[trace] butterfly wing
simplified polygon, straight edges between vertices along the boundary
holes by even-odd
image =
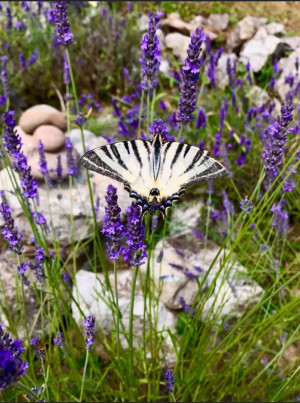
[[[147,141],[137,140],[133,141],[126,141],[100,147],[94,149],[84,154],[81,158],[80,163],[86,168],[113,179],[124,184],[126,190],[135,192],[143,199],[147,197],[146,189],[148,189],[149,185],[148,181],[151,176],[150,157],[151,143]]]
[[[162,165],[159,178],[159,187],[163,200],[171,199],[174,194],[182,194],[188,186],[204,181],[208,181],[220,177],[228,176],[228,173],[226,169],[221,163],[210,157],[208,151],[200,149],[197,147],[186,144],[175,142],[164,143],[164,149]]]

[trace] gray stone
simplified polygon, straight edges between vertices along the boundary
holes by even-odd
[[[295,50],[299,48],[300,46],[300,36],[295,36],[293,37],[286,37],[280,38],[280,42],[286,44],[290,47],[290,50]]]
[[[253,39],[247,42],[240,53],[240,61],[246,65],[249,61],[254,72],[259,72],[263,67],[267,60],[269,56],[273,54],[276,48],[280,41],[280,39],[272,35],[268,35],[267,31],[262,27],[256,34]]]
[[[59,128],[64,131],[67,127],[66,116],[64,113],[59,111],[51,106],[43,104],[39,104],[41,105],[36,105],[26,110],[21,116],[19,122],[19,124],[26,134],[32,134],[38,126],[50,124],[55,126]]]
[[[138,18],[137,23],[137,24],[139,31],[143,32],[147,31],[149,22],[149,16],[145,14],[143,14]]]
[[[175,31],[187,36],[194,30],[194,27],[190,24],[183,21],[178,13],[171,13],[167,18],[161,21],[161,28],[165,34],[168,34]]]
[[[189,234],[194,230],[197,225],[200,218],[200,211],[203,206],[204,205],[202,201],[188,203],[184,201],[177,205],[176,204],[176,208],[172,210],[172,218],[169,224],[170,232],[172,236],[180,234]]]
[[[183,35],[180,33],[175,32],[167,35],[166,34],[165,41],[166,47],[172,50],[172,53],[182,61],[187,57],[187,51],[190,41],[190,37]]]
[[[203,28],[203,27],[208,25],[208,22],[206,18],[200,15],[199,15],[195,17],[190,21],[190,25],[193,27],[194,31],[197,27]]]
[[[165,44],[165,36],[163,32],[160,28],[157,28],[156,30],[156,34],[160,43],[160,44],[162,48]]]
[[[236,26],[227,39],[226,46],[229,52],[235,51],[239,50],[239,49],[244,42],[252,38],[255,34],[259,28],[265,26],[267,23],[267,18],[259,18],[248,16],[242,19]]]
[[[247,95],[247,96],[249,99],[250,105],[258,108],[262,106],[263,104],[267,103],[270,99],[270,98],[267,92],[258,86],[254,85],[253,85]]]
[[[229,20],[229,16],[226,12],[225,14],[210,14],[209,18],[208,16],[207,25],[208,25],[220,30],[225,30],[228,28]]]
[[[186,304],[191,305],[196,297],[202,305],[201,316],[203,320],[208,320],[219,323],[226,317],[239,317],[246,309],[249,304],[259,301],[263,293],[263,289],[251,279],[246,269],[232,257],[226,264],[222,263],[229,252],[224,250],[220,253],[220,248],[209,241],[205,250],[201,242],[197,241],[190,237],[182,237],[165,239],[163,243],[159,241],[151,258],[150,267],[151,274],[160,300],[170,309],[180,309],[179,297],[183,297]],[[147,265],[142,265],[139,270],[145,275]],[[200,289],[196,279],[189,276],[195,275],[200,283]],[[158,259],[162,249],[163,253],[162,259]],[[182,248],[179,254],[177,248]],[[172,267],[171,263],[177,265]]]
[[[288,84],[285,84],[285,77],[291,75],[295,75],[294,89],[300,80],[300,76],[296,77],[296,71],[295,62],[297,57],[300,62],[300,48],[298,48],[298,49],[291,53],[285,61],[282,66],[282,71],[280,76],[276,83],[276,87],[275,87],[279,94],[283,102],[290,88]]]
[[[284,25],[280,23],[273,22],[268,24],[267,24],[265,28],[266,28],[267,33],[270,35],[285,35],[286,32],[285,29]]]
[[[237,56],[233,53],[227,54],[229,53],[223,53],[220,57],[218,61],[218,64],[216,70],[216,84],[218,88],[223,89],[224,89],[227,84],[228,86],[229,80],[229,78],[227,72],[227,60],[229,57],[232,66],[233,64],[237,58]]]
[[[170,67],[170,65],[168,61],[169,60],[163,59],[160,64],[159,70],[162,74],[167,75],[169,75]]]
[[[102,146],[107,145],[107,140],[104,138],[100,136],[96,136],[93,132],[89,131],[90,130],[83,129],[83,134],[86,147],[88,146],[90,150],[91,149]],[[72,130],[66,134],[70,139],[72,143],[75,150],[76,150],[80,157],[84,154],[84,151],[82,143],[81,134],[81,130],[77,128]]]
[[[75,320],[80,326],[85,316],[93,314],[96,318],[96,326],[102,330],[106,335],[110,335],[115,326],[112,313],[113,309],[112,300],[113,298],[107,289],[103,274],[97,274],[83,270],[80,270],[76,275],[76,283],[73,288],[73,297],[77,303],[72,302],[72,313]],[[164,339],[162,346],[163,354],[163,358],[166,362],[170,363],[175,361],[175,357],[172,343],[167,331],[175,332],[177,320],[175,315],[171,312],[159,301],[153,301],[152,312],[153,325],[161,334]],[[121,321],[127,333],[129,329],[129,319],[130,297],[132,277],[132,270],[118,271],[118,286],[119,306],[122,317]],[[135,348],[141,347],[143,340],[143,328],[144,298],[139,285],[139,280],[137,284],[134,302],[134,309],[133,332],[134,336],[133,343]],[[119,338],[124,349],[128,348],[128,342],[122,331]],[[112,272],[108,278],[114,291],[114,276]],[[149,327],[147,316],[146,324],[147,330]],[[78,304],[84,315],[78,310]]]

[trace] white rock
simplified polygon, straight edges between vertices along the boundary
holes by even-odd
[[[268,35],[267,31],[262,27],[256,34],[253,39],[246,43],[242,50],[240,54],[240,61],[246,65],[249,61],[254,72],[260,71],[263,67],[269,56],[273,54],[277,46],[280,42],[280,39],[272,35]]]
[[[165,59],[162,59],[160,64],[159,71],[163,74],[165,75],[169,75],[170,67],[170,66],[169,62]]]
[[[299,48],[293,52],[286,58],[285,62],[282,66],[282,72],[278,80],[277,79],[276,87],[275,87],[279,94],[282,99],[283,100],[284,100],[290,88],[288,84],[285,84],[285,77],[290,75],[294,75],[296,77],[296,71],[295,62],[297,57],[300,63],[300,48]],[[299,74],[298,77],[299,78],[295,78],[294,87],[294,89],[299,82],[300,80]]]
[[[159,28],[157,29],[156,30],[156,34],[160,43],[160,44],[162,48],[165,44],[165,37],[163,31]]]
[[[227,72],[227,60],[229,57],[232,66],[234,62],[237,58],[237,56],[233,53],[223,53],[220,57],[218,61],[218,64],[216,70],[216,84],[218,88],[223,89],[224,89],[227,84],[228,86],[229,78]]]
[[[207,25],[208,25],[208,22],[206,18],[200,15],[199,15],[195,17],[190,21],[190,25],[192,25],[194,30],[198,27],[202,28]]]
[[[207,25],[208,25],[220,30],[226,30],[228,26],[229,22],[229,16],[226,12],[225,14],[210,14],[207,21]]]
[[[200,211],[203,206],[203,201],[198,201],[200,202],[186,203],[182,202],[181,204],[177,204],[175,209],[172,210],[172,218],[170,224],[170,232],[172,235],[179,234],[187,234],[192,232],[197,225],[200,218]]]
[[[169,309],[180,309],[179,298],[183,297],[186,304],[191,305],[197,296],[199,303],[203,304],[201,316],[203,320],[211,320],[217,323],[221,322],[224,317],[232,316],[239,317],[246,308],[248,304],[256,302],[260,299],[263,293],[263,289],[249,277],[247,269],[232,259],[226,265],[222,264],[228,252],[224,250],[218,256],[219,247],[209,242],[205,250],[202,243],[182,237],[164,240],[164,245],[161,240],[156,246],[153,257],[151,255],[150,270],[160,299]],[[187,277],[180,266],[187,272],[196,275],[201,285],[200,290],[196,279]],[[176,251],[175,245],[179,245],[185,250],[184,256]],[[146,265],[140,268],[141,272],[145,275]],[[163,248],[163,259],[158,259]],[[179,267],[172,267],[170,263]],[[202,268],[197,271],[195,267]]]
[[[102,330],[107,336],[115,326],[112,313],[112,297],[109,293],[106,286],[103,274],[97,274],[83,270],[80,270],[76,275],[76,283],[73,288],[73,296],[77,304],[72,301],[72,313],[75,320],[80,325],[84,318],[78,308],[78,304],[85,315],[94,315],[96,318],[96,326]],[[163,345],[164,357],[168,363],[174,362],[174,355],[173,346],[167,331],[175,332],[176,326],[176,316],[171,312],[159,301],[154,301],[152,308],[152,316],[153,324],[160,333],[164,339]],[[118,271],[118,286],[119,306],[125,331],[129,331],[130,297],[132,277],[132,270]],[[134,305],[134,311],[133,330],[134,338],[133,342],[135,348],[140,347],[143,342],[143,328],[144,298],[137,281]],[[128,343],[124,334],[120,333],[120,341],[124,349],[128,347]],[[112,288],[114,291],[114,275],[111,273],[109,277]],[[148,316],[146,321],[148,330]]]
[[[270,98],[267,92],[260,87],[255,85],[253,85],[249,91],[247,95],[248,99],[249,97],[250,105],[260,108],[262,105],[270,100]]]
[[[143,14],[138,18],[137,22],[138,30],[142,32],[147,31],[149,22],[149,16],[145,14]]]
[[[259,18],[248,16],[242,19],[236,26],[229,36],[227,40],[226,46],[229,51],[234,51],[238,49],[242,44],[244,42],[252,38],[258,29],[263,26],[267,24],[267,18]]]
[[[300,36],[295,36],[293,37],[286,37],[280,38],[280,42],[286,44],[290,47],[291,50],[295,50],[299,48],[300,48]]]
[[[187,51],[190,41],[190,37],[183,35],[179,33],[175,32],[176,33],[171,33],[167,35],[166,34],[165,41],[166,47],[172,50],[173,54],[177,57],[182,61],[187,57]]]
[[[73,186],[72,190],[69,189],[68,183],[62,183],[60,188],[55,187],[48,192],[44,184],[39,186],[39,204],[36,209],[46,217],[48,225],[54,228],[59,243],[61,247],[71,244],[71,236],[73,232],[74,241],[86,239],[92,235],[93,221],[91,205],[85,170],[81,168],[79,175],[76,179],[78,184]],[[102,225],[102,221],[104,214],[106,188],[110,183],[118,189],[118,201],[123,213],[132,201],[122,184],[111,179],[95,173],[91,173],[91,184],[95,202],[98,195],[100,198],[100,203],[99,214],[97,218],[98,225]],[[16,195],[7,192],[6,196],[9,202],[15,222],[23,236],[23,240],[24,244],[31,245],[32,241],[32,230],[30,225],[24,214]],[[0,190],[14,190],[10,182],[7,169],[0,171]],[[54,237],[52,230],[47,235],[47,239],[49,243],[53,243]]]
[[[284,25],[280,23],[273,22],[268,24],[267,24],[265,28],[266,28],[267,33],[270,35],[285,35],[286,32],[285,29]]]
[[[183,21],[178,13],[171,13],[168,17],[168,18],[162,20],[161,23],[161,29],[162,29],[164,33],[168,33],[172,32],[177,31],[184,35],[188,35],[192,32],[193,32],[194,27],[190,24]]]
[[[92,132],[88,130],[84,129],[83,132],[85,142],[85,146],[91,149],[98,147],[103,146],[107,144],[107,140],[101,136],[97,136]],[[84,151],[82,143],[81,134],[81,130],[77,128],[72,130],[66,134],[70,139],[72,143],[74,148],[78,153],[81,157],[83,155]]]

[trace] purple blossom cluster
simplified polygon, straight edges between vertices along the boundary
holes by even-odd
[[[88,315],[84,321],[83,320],[85,338],[86,350],[91,352],[95,338],[95,317],[92,315]]]
[[[56,33],[56,41],[57,45],[68,46],[73,43],[73,35],[70,30],[70,26],[67,13],[68,5],[67,1],[54,1],[52,4],[52,16],[55,23]]]
[[[149,131],[150,139],[153,140],[156,135],[160,134],[164,142],[165,141],[171,141],[172,136],[169,135],[169,131],[167,125],[161,120],[154,120],[153,124],[150,126]]]
[[[14,115],[14,111],[4,112],[3,117],[4,126],[3,143],[5,148],[9,156],[12,157],[13,161],[12,167],[16,172],[20,174],[21,180],[21,187],[23,196],[28,199],[31,198],[37,198],[38,194],[38,186],[31,174],[31,169],[28,165],[26,157],[21,150],[22,143],[20,137],[16,131],[14,131],[15,124]]]
[[[4,333],[2,326],[4,326],[0,324],[0,385],[0,390],[3,390],[19,380],[20,376],[26,375],[26,370],[28,367],[28,363],[22,360],[21,356],[24,351],[20,339],[13,340],[8,333]]]
[[[293,118],[293,112],[294,108],[291,102],[287,101],[282,105],[281,110],[281,116],[278,116],[277,120],[268,127],[268,137],[264,145],[264,151],[262,156],[269,181],[269,184],[272,184],[279,173],[283,167],[283,158],[286,147],[287,139],[289,132],[288,128]]]
[[[221,155],[220,147],[221,145],[221,140],[223,132],[225,119],[227,114],[228,106],[228,101],[226,97],[224,98],[224,102],[221,106],[219,116],[220,114],[219,127],[219,131],[216,133],[214,147],[213,146],[214,155],[219,158]]]
[[[35,264],[31,267],[34,273],[36,280],[38,283],[42,283],[44,281],[45,277],[44,265],[45,259],[45,254],[44,249],[37,244],[35,240],[34,239],[35,245]]]
[[[0,212],[4,221],[4,225],[2,230],[2,234],[4,238],[8,243],[8,248],[15,253],[19,255],[22,253],[23,248],[22,235],[18,233],[18,228],[14,224],[14,220],[11,215],[11,209],[7,203],[4,192],[2,191],[0,192],[2,201],[0,205]]]
[[[143,224],[142,224],[140,207],[133,202],[127,209],[127,222],[126,233],[127,239],[126,241],[127,247],[124,253],[123,260],[129,264],[134,267],[138,267],[144,263],[143,259],[147,256],[146,250],[146,246],[144,242],[145,236],[145,228]]]
[[[41,173],[44,177],[46,182],[49,187],[52,187],[52,183],[49,172],[47,162],[45,155],[45,149],[41,140],[40,140],[38,144],[39,161],[38,163],[40,167],[40,171]]]
[[[214,88],[216,84],[216,70],[218,63],[219,59],[223,52],[223,48],[219,48],[214,52],[210,52],[209,58],[209,62],[207,70],[207,76],[209,79],[211,87]]]
[[[75,162],[75,160],[73,154],[73,146],[71,141],[69,137],[66,137],[65,145],[67,157],[67,172],[70,176],[75,177],[77,176],[78,172],[78,168]]]
[[[125,233],[124,227],[121,221],[120,215],[121,209],[118,204],[117,190],[113,185],[108,185],[107,192],[105,197],[107,204],[105,208],[105,214],[103,220],[104,224],[101,232],[102,232],[108,241],[106,244],[108,253],[111,260],[117,260],[123,252],[123,248],[120,246],[120,242]]]
[[[37,358],[42,360],[45,359],[45,346],[41,339],[37,336],[31,338],[30,343],[33,347],[35,354]]]
[[[165,380],[166,386],[169,392],[169,393],[173,393],[173,391],[175,384],[174,378],[173,371],[172,369],[167,369],[165,373]]]
[[[274,204],[271,209],[271,211],[273,214],[273,219],[272,224],[274,229],[281,237],[285,238],[289,229],[289,216],[287,211],[283,210],[283,207],[285,203],[285,200],[283,200],[277,204]]]
[[[142,57],[140,58],[141,70],[141,83],[143,90],[148,91],[152,90],[158,85],[158,81],[159,69],[161,59],[160,50],[160,43],[156,34],[157,25],[162,17],[164,16],[164,12],[157,11],[155,17],[152,12],[149,15],[149,23],[147,32],[144,36],[141,42]]]
[[[177,113],[177,120],[183,124],[186,124],[192,120],[193,114],[196,108],[198,88],[197,84],[199,79],[200,69],[200,54],[202,47],[202,45],[206,38],[204,34],[198,27],[195,34],[191,34],[191,41],[188,48],[187,52],[188,56],[185,61],[184,65],[181,72],[182,76],[182,82],[180,86],[181,93],[180,91],[179,107]]]
[[[34,64],[35,64],[38,58],[39,52],[36,50],[35,49],[33,53],[27,61],[23,53],[21,51],[19,54],[20,69],[23,70],[25,70]]]
[[[200,128],[205,129],[207,121],[207,116],[206,118],[205,110],[203,108],[199,108],[198,110],[196,122],[196,128],[198,129]]]
[[[53,337],[53,342],[57,347],[62,348],[64,347],[64,340],[63,333],[61,332],[57,332],[57,335],[54,339]]]
[[[5,101],[9,96],[9,78],[7,68],[8,57],[6,56],[2,56],[1,59],[1,79],[3,90]]]

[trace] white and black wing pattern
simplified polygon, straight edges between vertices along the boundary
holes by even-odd
[[[171,199],[174,194],[178,194],[179,196],[184,193],[185,189],[189,186],[203,181],[207,181],[221,177],[228,176],[228,173],[226,169],[221,163],[210,157],[208,151],[200,149],[197,147],[182,143],[174,142],[168,142],[164,144],[162,164],[158,181],[158,187],[162,192],[161,197],[165,200]]]
[[[151,147],[151,143],[147,141],[137,140],[132,141],[126,141],[96,148],[84,154],[81,158],[80,162],[84,167],[88,169],[109,177],[124,184],[125,190],[131,191],[131,185],[134,184],[136,192],[144,198],[148,198],[148,193],[145,192],[149,187],[149,179],[151,178],[150,157]]]

